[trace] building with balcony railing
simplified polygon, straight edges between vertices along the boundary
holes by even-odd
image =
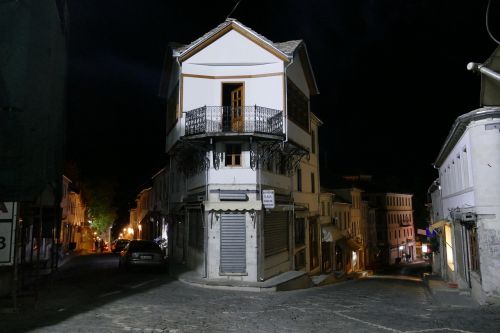
[[[235,279],[245,281],[261,281],[286,271],[300,269],[309,272],[314,265],[298,263],[294,258],[294,244],[291,240],[295,229],[300,231],[305,244],[310,245],[310,223],[314,224],[318,215],[319,183],[317,132],[321,122],[310,111],[310,97],[318,92],[305,44],[302,40],[274,43],[234,19],[229,19],[188,45],[171,44],[172,57],[167,60],[160,91],[166,102],[166,137],[168,202],[165,206],[170,237],[169,242],[171,259],[183,262],[207,279]],[[262,190],[274,190],[274,206],[263,207]],[[304,251],[304,257],[313,258],[317,250]]]

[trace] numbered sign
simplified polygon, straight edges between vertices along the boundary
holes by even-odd
[[[15,223],[17,212],[17,203],[13,202],[0,202],[0,266],[12,265],[14,257]]]

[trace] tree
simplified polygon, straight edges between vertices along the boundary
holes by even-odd
[[[115,197],[114,183],[110,182],[103,183],[97,182],[90,182],[85,184],[84,185],[84,194],[87,204],[89,217],[92,221],[92,228],[99,234],[104,233],[113,223],[117,217],[117,210],[113,205],[114,195]]]

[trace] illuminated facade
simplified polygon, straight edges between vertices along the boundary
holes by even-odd
[[[172,58],[168,60],[161,91],[167,102],[167,136],[166,141],[168,185],[167,219],[171,227],[170,258],[186,264],[202,278],[246,281],[262,281],[284,272],[299,269],[309,272],[319,269],[319,181],[317,133],[321,122],[310,112],[309,97],[318,93],[304,42],[299,40],[275,44],[236,20],[229,19],[189,45],[173,45]],[[274,206],[263,207],[262,190],[274,190]]]
[[[414,226],[412,202],[412,194],[394,193],[368,193],[365,196],[368,201],[370,206],[374,207],[376,212],[376,227],[377,243],[382,261],[391,264],[399,262],[412,262],[416,257],[415,230]]]

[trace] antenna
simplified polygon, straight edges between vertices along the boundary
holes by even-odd
[[[238,0],[238,2],[236,4],[227,16],[226,19],[227,20],[233,13],[242,0]]]

